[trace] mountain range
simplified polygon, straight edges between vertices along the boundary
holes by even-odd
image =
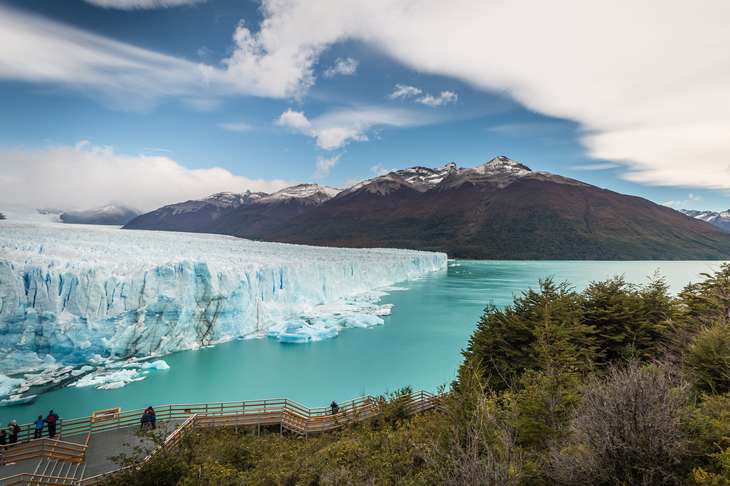
[[[730,210],[719,212],[704,210],[694,210],[680,209],[679,211],[686,215],[709,223],[726,232],[730,233]]]
[[[437,168],[418,166],[392,172],[361,182],[343,190],[312,184],[300,184],[271,194],[246,192],[242,194],[219,193],[202,200],[193,200],[166,206],[139,216],[128,223],[124,228],[221,233],[251,239],[328,246],[359,247],[389,247],[444,251],[452,257],[483,259],[720,259],[730,257],[730,235],[705,222],[639,197],[624,195],[559,175],[532,170],[522,163],[500,156],[476,167],[462,169],[452,162]]]
[[[115,205],[108,205],[86,210],[66,211],[60,213],[59,218],[63,223],[84,224],[113,225],[124,225],[139,215],[139,211],[125,206]]]

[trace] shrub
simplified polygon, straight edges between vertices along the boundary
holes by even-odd
[[[477,373],[466,375],[458,391],[450,397],[445,407],[447,428],[434,438],[435,442],[427,449],[427,462],[433,472],[433,483],[450,486],[471,485],[500,486],[519,485],[525,477],[523,453],[516,444],[516,434],[514,428],[499,413],[498,397],[484,388]]]
[[[585,387],[583,397],[572,422],[572,438],[553,450],[549,474],[559,484],[593,484],[660,485],[679,484],[687,473],[685,463],[687,456],[686,438],[681,419],[681,413],[687,402],[685,387],[677,383],[673,375],[665,369],[640,365],[634,362],[622,368],[612,368],[604,379],[594,379]]]
[[[688,373],[699,391],[712,393],[725,393],[730,391],[730,324],[717,323],[700,331],[689,345],[685,359],[685,365]]]

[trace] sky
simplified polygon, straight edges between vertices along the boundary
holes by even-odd
[[[578,0],[401,0],[63,0],[0,0],[0,203],[76,210],[117,202],[144,210],[221,191],[276,190],[294,183],[313,182],[340,188],[391,170],[418,165],[439,166],[452,161],[466,168],[505,154],[537,170],[553,172],[678,208],[728,210],[730,203],[730,1],[706,0],[700,4],[677,0],[590,2]]]

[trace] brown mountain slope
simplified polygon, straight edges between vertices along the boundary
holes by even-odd
[[[503,156],[477,167],[463,170],[451,163],[439,169],[415,168],[395,172],[363,182],[336,194],[329,192],[315,201],[278,198],[273,205],[265,198],[233,207],[191,230],[230,234],[246,238],[304,244],[353,247],[393,247],[445,251],[452,257],[487,259],[718,259],[730,258],[730,236],[706,223],[638,197],[624,195],[548,173],[534,171]],[[130,223],[129,227],[151,229],[179,229],[190,231],[191,214],[185,221],[166,216],[164,224],[142,217]]]
[[[400,191],[387,197],[363,194],[322,205],[266,235],[269,240],[305,244],[364,247],[373,246],[398,247],[446,251],[453,257],[488,259],[710,259],[725,258],[730,255],[730,239],[709,225],[691,219],[673,210],[640,198],[628,196],[586,185],[569,185],[531,179],[517,181],[502,189],[468,184],[446,191]]]

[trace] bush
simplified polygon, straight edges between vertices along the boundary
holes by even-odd
[[[691,438],[692,450],[697,453],[692,476],[694,481],[698,484],[717,486],[730,486],[730,395],[704,395],[698,405],[690,408],[688,416],[688,431]]]
[[[433,472],[433,484],[460,486],[465,485],[505,486],[518,485],[525,478],[523,454],[516,444],[516,432],[507,420],[500,416],[498,397],[484,387],[477,373],[466,374],[458,392],[452,394],[445,405],[446,417],[446,428],[434,437],[434,442],[428,449],[427,462]]]
[[[682,423],[682,411],[688,401],[685,387],[678,384],[672,374],[665,369],[640,365],[634,361],[625,367],[611,369],[605,379],[594,379],[585,387],[583,397],[571,425],[572,437],[560,447],[554,448],[549,473],[556,483],[568,485],[589,484],[663,485],[678,484],[686,477],[687,440]]]
[[[700,331],[695,337],[689,346],[685,359],[685,365],[689,375],[699,391],[722,394],[730,391],[730,325],[722,323],[717,323]]]

